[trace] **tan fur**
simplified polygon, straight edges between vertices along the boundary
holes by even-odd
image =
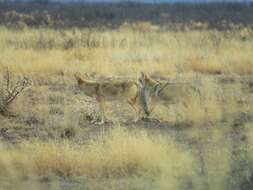
[[[145,101],[148,107],[149,113],[151,113],[154,109],[154,103],[153,99],[159,96],[160,94],[164,89],[167,85],[167,83],[164,83],[164,84],[159,81],[152,79],[147,73],[143,73],[142,71],[141,75],[142,76],[138,79],[142,87],[142,92],[143,90],[145,94],[144,98],[145,96],[147,100]]]
[[[134,121],[138,121],[140,117],[141,109],[143,107],[141,102],[144,102],[139,100],[141,99],[140,94],[141,93],[139,93],[141,89],[139,84],[137,82],[133,81],[121,81],[117,80],[103,81],[97,81],[85,79],[79,75],[75,75],[79,88],[88,96],[93,97],[95,98],[99,106],[101,114],[101,124],[105,122],[106,119],[105,114],[105,101],[110,100],[118,99],[122,97],[126,97],[127,101],[135,111],[136,115],[136,117]],[[145,111],[146,114],[149,111]]]
[[[158,97],[159,100],[169,101],[169,100],[177,98],[181,95],[184,94],[190,94],[194,92],[197,93],[199,93],[197,88],[189,82],[178,82],[158,81],[151,78],[148,74],[144,73],[143,72],[140,79],[139,77],[140,82],[144,88],[148,89],[153,92],[149,95],[153,97]]]

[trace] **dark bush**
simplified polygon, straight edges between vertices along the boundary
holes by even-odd
[[[225,30],[237,27],[242,28],[246,26],[253,27],[253,18],[252,14],[253,10],[253,3],[212,3],[186,4],[182,3],[166,4],[154,4],[126,3],[112,4],[108,3],[104,4],[90,3],[73,3],[69,4],[57,3],[49,3],[48,0],[35,0],[31,3],[20,3],[0,2],[0,24],[8,25],[16,25],[19,21],[31,27],[52,27],[56,28],[79,27],[97,27],[95,28],[105,27],[114,29],[117,28],[126,22],[131,23],[147,21],[160,26],[171,26],[169,28],[179,30],[186,29],[212,29]]]

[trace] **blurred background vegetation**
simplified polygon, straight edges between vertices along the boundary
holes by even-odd
[[[190,3],[154,4],[146,4],[130,2],[126,3],[51,3],[36,0],[29,3],[19,2],[12,3],[8,1],[0,3],[0,23],[12,28],[35,27],[70,28],[68,27],[90,27],[103,29],[110,28],[117,28],[126,22],[130,23],[135,22],[144,22],[149,21],[150,23],[158,25],[165,29],[176,30],[199,29],[210,29],[225,30],[235,28],[241,28],[247,26],[252,27],[253,17],[252,19],[253,3]]]

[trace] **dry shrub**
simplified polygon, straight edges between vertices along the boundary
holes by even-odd
[[[8,109],[10,106],[25,89],[30,85],[30,81],[29,80],[26,76],[20,77],[15,77],[11,76],[11,75],[8,68],[7,68],[5,73],[1,79],[0,77],[0,114],[5,115],[7,115],[8,111]]]

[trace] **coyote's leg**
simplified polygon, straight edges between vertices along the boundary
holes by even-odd
[[[103,96],[101,96],[97,95],[96,97],[96,101],[97,101],[99,106],[101,117],[101,122],[100,120],[99,124],[104,124],[106,119],[105,114],[105,101]]]
[[[138,105],[137,106],[138,91],[138,87],[135,85],[133,85],[129,87],[128,91],[127,100],[130,105],[134,110],[136,114],[134,121],[135,122],[137,122],[139,120],[141,111]]]
[[[135,113],[135,117],[134,122],[135,122],[139,121],[140,115],[141,110],[139,108],[136,104],[136,98],[135,100],[131,99],[128,99],[128,102],[133,109],[134,109]]]

